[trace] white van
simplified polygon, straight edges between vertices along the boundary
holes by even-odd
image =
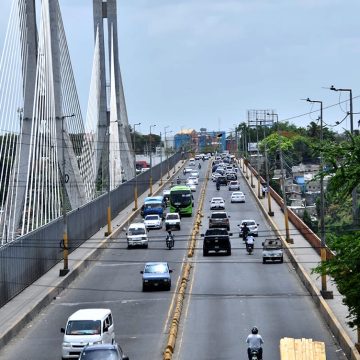
[[[132,223],[127,230],[126,234],[127,236],[127,242],[128,248],[135,246],[142,246],[146,248],[148,248],[148,233],[146,227],[144,223]]]
[[[78,359],[79,356],[84,346],[96,344],[113,344],[115,341],[115,337],[112,313],[110,309],[82,309],[77,311],[69,317],[65,328],[61,328],[61,332],[64,333],[64,337],[62,345],[62,359]]]

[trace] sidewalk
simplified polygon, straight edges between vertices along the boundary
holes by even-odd
[[[321,278],[316,274],[311,274],[311,270],[320,262],[320,257],[310,244],[289,220],[289,230],[290,236],[293,240],[293,244],[285,244],[293,255],[294,260],[299,264],[299,269],[295,269],[304,283],[303,275],[307,277],[317,289],[317,294],[321,301],[325,301],[330,310],[335,318],[334,320],[339,322],[335,328],[329,324],[330,327],[349,359],[360,359],[359,353],[355,350],[355,355],[349,356],[348,351],[344,348],[349,345],[353,348],[357,340],[357,333],[356,329],[351,329],[346,322],[346,317],[348,314],[348,308],[342,302],[343,297],[338,291],[336,287],[328,277],[327,280],[327,289],[333,292],[333,299],[324,300],[320,294],[321,284]],[[246,179],[246,173],[243,172],[241,162],[240,172],[260,205],[264,214],[268,219],[273,228],[285,239],[285,224],[284,215],[278,203],[271,197],[271,206],[274,216],[270,217],[268,214],[269,209],[267,195],[264,198],[258,199],[258,186],[257,179],[253,175],[253,182],[254,188],[251,187],[251,182],[250,171],[248,169],[249,179]],[[325,320],[329,323],[327,318],[330,314],[325,314],[326,309],[320,308],[320,311],[325,318]],[[342,339],[338,338],[342,336],[349,338],[350,342],[348,344],[344,344]],[[306,274],[301,274],[302,270]]]
[[[64,277],[59,277],[59,272],[63,267],[63,262],[59,263],[39,279],[2,307],[0,309],[0,348],[18,335],[22,328],[40,313],[41,309],[46,306],[57,296],[91,264],[94,259],[101,255],[102,250],[107,248],[116,237],[123,227],[128,225],[139,213],[143,200],[149,195],[147,191],[138,197],[138,210],[134,211],[134,201],[112,220],[112,233],[107,237],[104,235],[107,230],[107,224],[91,237],[91,249],[86,242],[69,255],[69,266],[70,272]],[[153,185],[153,189],[154,195],[166,188],[173,177],[177,175],[183,164],[182,160],[175,165],[176,173],[171,168],[169,181],[166,172],[162,179],[163,185],[160,187],[160,180]]]

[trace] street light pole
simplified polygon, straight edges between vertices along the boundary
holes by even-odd
[[[258,127],[258,119],[256,116],[256,128],[257,146],[257,163],[256,161],[257,167],[258,185],[258,195],[257,195],[259,199],[262,199],[261,191],[260,186],[260,174],[259,157],[259,144]]]
[[[325,262],[327,257],[326,249],[325,224],[324,211],[325,205],[324,196],[323,173],[324,164],[323,161],[323,154],[321,150],[320,159],[320,203],[320,227],[321,249],[320,247],[321,262]],[[322,288],[320,292],[325,299],[332,299],[333,295],[332,291],[327,291],[327,285],[326,274],[321,274],[321,280]],[[305,100],[311,103],[316,103],[320,104],[320,143],[323,143],[323,101],[312,100],[308,98]]]
[[[152,189],[152,184],[153,180],[152,175],[152,134],[151,129],[156,126],[156,124],[154,125],[150,125],[149,145],[150,155],[150,179],[149,194],[151,197],[153,192]]]
[[[350,115],[350,132],[352,136],[354,132],[353,127],[353,104],[352,89],[349,89],[335,88],[333,84],[330,88],[330,90],[335,91],[345,92],[349,92],[350,112],[349,110],[348,115]],[[353,224],[358,225],[359,223],[359,214],[357,202],[357,190],[355,187],[352,192],[352,208]]]
[[[62,139],[62,169],[61,184],[62,206],[63,228],[63,237],[62,241],[63,253],[63,269],[60,269],[59,276],[64,276],[69,273],[68,258],[69,251],[68,236],[67,216],[67,212],[65,206],[65,197],[66,191],[65,186],[66,180],[65,167],[66,169],[65,152],[65,137],[64,133],[65,131],[64,122],[65,118],[75,117],[75,114],[67,116],[62,116],[58,119],[61,119]]]
[[[170,177],[170,172],[168,156],[167,144],[167,140],[166,136],[167,132],[166,129],[170,127],[169,126],[165,126],[164,129],[164,136],[165,146],[164,146],[166,158],[167,164],[167,179],[171,178]]]
[[[141,124],[142,123],[137,123],[133,125],[133,130],[134,132],[133,137],[134,155],[134,169],[135,173],[134,178],[134,209],[132,210],[137,210],[138,208],[138,193],[137,182],[136,163],[136,126],[140,126]]]
[[[162,186],[163,182],[162,179],[163,175],[162,168],[162,150],[161,143],[162,135],[160,131],[160,181],[159,186]]]

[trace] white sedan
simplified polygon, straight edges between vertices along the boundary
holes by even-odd
[[[216,180],[219,176],[223,176],[219,173],[215,172],[212,174],[212,181],[215,182],[216,182]]]
[[[230,181],[228,187],[229,190],[232,191],[240,190],[240,184],[236,181]]]
[[[191,171],[190,176],[199,178],[199,171]]]
[[[238,191],[234,191],[231,195],[231,203],[236,203],[241,202],[245,203],[245,196],[243,192]]]
[[[192,180],[188,180],[186,183],[186,187],[187,185],[191,190],[193,192],[197,191],[196,190],[196,185]]]
[[[198,177],[193,176],[189,176],[188,180],[191,181],[196,185],[198,185]]]
[[[161,229],[162,227],[162,220],[160,216],[155,214],[151,214],[153,215],[147,215],[144,220],[145,227],[148,229]]]
[[[210,210],[225,210],[225,202],[223,198],[221,197],[213,197],[211,201],[210,202]]]

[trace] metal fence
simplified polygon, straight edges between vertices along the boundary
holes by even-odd
[[[7,244],[0,248],[0,307],[14,297],[44,274],[61,260],[63,256],[63,251],[60,246],[63,235],[63,219],[59,218],[46,225]],[[69,252],[73,251],[103,227],[107,222],[107,209],[109,201],[109,194],[103,194],[98,198],[79,208],[67,213],[69,245]],[[134,199],[134,190],[135,180],[131,179],[110,192],[110,198],[113,218],[130,204]],[[181,153],[176,153],[168,159],[152,168],[152,177],[154,182],[158,181],[161,174],[165,174],[168,168],[172,169],[181,157]],[[137,176],[137,186],[139,195],[148,190],[150,179],[150,170]]]

